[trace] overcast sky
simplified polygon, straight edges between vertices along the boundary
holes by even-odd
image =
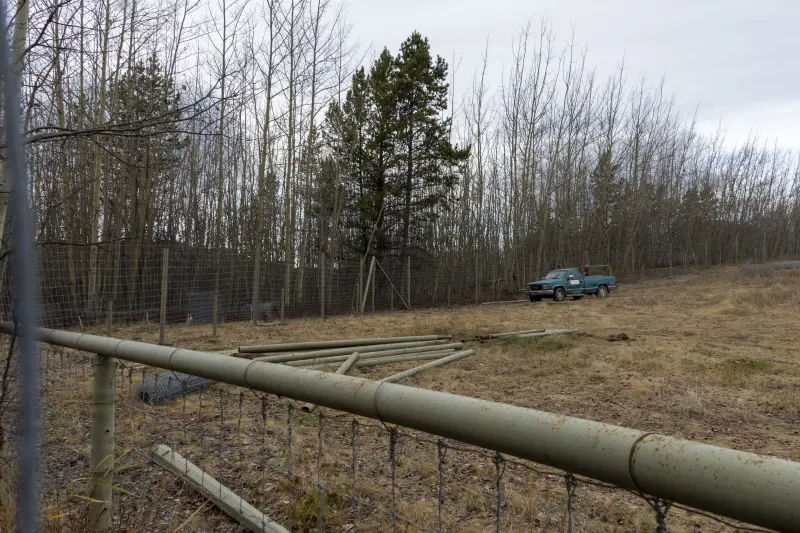
[[[434,53],[441,55],[453,66],[453,53],[460,62],[456,78],[456,93],[463,93],[469,86],[475,70],[480,67],[482,53],[488,36],[490,65],[486,75],[494,90],[501,84],[503,64],[511,60],[512,39],[530,18],[536,28],[544,17],[551,24],[559,49],[574,35],[578,45],[587,49],[589,62],[603,78],[615,71],[624,56],[629,81],[645,76],[655,84],[663,75],[681,111],[690,115],[699,104],[698,127],[702,132],[713,133],[721,123],[729,143],[744,140],[751,131],[784,147],[800,150],[800,0],[397,0],[347,0],[347,16],[353,26],[353,35],[365,48],[371,45],[379,51],[386,45],[394,54],[403,40],[415,29],[429,38]]]

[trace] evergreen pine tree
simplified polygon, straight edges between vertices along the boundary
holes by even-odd
[[[435,206],[446,204],[447,192],[457,182],[457,176],[449,170],[460,161],[465,161],[469,154],[468,149],[458,149],[452,146],[449,139],[450,119],[441,118],[447,107],[447,63],[440,57],[432,58],[428,40],[415,31],[402,45],[397,61],[397,79],[395,85],[398,112],[397,141],[400,147],[402,161],[400,174],[402,182],[402,254],[407,255],[411,241],[410,228],[436,217]]]

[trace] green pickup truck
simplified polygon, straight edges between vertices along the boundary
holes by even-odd
[[[564,300],[569,296],[579,299],[586,295],[596,295],[601,298],[607,297],[611,291],[617,288],[616,276],[584,276],[579,268],[555,269],[546,275],[544,279],[527,284],[530,300],[534,302],[540,301],[544,298],[551,298],[555,301],[560,302]]]

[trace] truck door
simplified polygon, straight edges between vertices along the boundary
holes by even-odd
[[[567,279],[567,294],[583,294],[584,286],[584,282],[583,277],[578,271],[574,270],[570,270]]]

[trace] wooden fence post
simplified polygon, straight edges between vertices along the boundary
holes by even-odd
[[[320,259],[320,304],[321,318],[324,319],[325,317],[325,279],[326,275],[325,264],[325,256],[324,252],[321,252]]]
[[[159,344],[164,345],[165,341],[166,314],[167,306],[168,274],[169,248],[163,248],[162,261],[162,273],[161,296],[160,322],[159,337]]]
[[[112,337],[113,331],[113,300],[109,299],[107,302],[107,312],[106,335],[108,337]]]
[[[475,305],[478,305],[479,301],[479,266],[477,254],[476,253],[475,262]]]
[[[215,289],[213,296],[212,327],[212,333],[215,338],[217,334],[218,314],[218,293]]]
[[[411,258],[409,254],[407,257],[407,305],[410,310],[411,308]]]
[[[672,277],[673,273],[673,248],[672,241],[670,238],[669,245],[669,251],[668,255],[669,267],[669,276]]]
[[[359,273],[358,292],[357,290],[358,313],[360,314],[364,313],[361,304],[363,297],[363,291],[364,289],[363,284],[364,262],[363,256],[360,260]]]

